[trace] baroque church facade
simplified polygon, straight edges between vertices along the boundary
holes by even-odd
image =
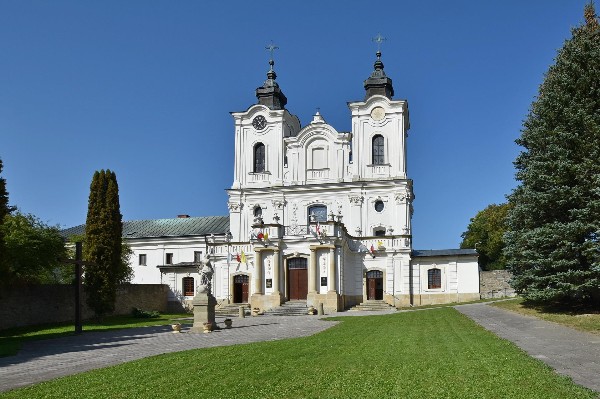
[[[272,59],[265,83],[255,91],[259,102],[243,112],[232,113],[235,125],[234,183],[228,191],[231,239],[245,247],[245,267],[235,273],[247,276],[249,284],[248,299],[254,308],[269,309],[289,300],[306,300],[308,305],[323,303],[325,311],[337,311],[368,301],[382,301],[397,307],[429,303],[449,302],[479,299],[479,283],[476,251],[470,250],[430,251],[412,251],[413,185],[407,174],[406,143],[410,126],[407,100],[395,100],[392,79],[387,78],[379,50],[373,72],[364,83],[365,100],[349,103],[352,132],[339,132],[317,112],[307,126],[301,127],[299,119],[285,108],[287,100],[277,82]],[[234,302],[247,299],[237,295],[236,275],[230,272],[216,291],[217,296],[231,296]],[[241,249],[235,248],[236,260]]]
[[[184,304],[192,301],[198,281],[198,265],[207,255],[214,269],[212,291],[220,306],[245,302],[262,310],[274,309],[289,301],[306,301],[308,307],[322,303],[326,313],[350,308],[361,303],[375,301],[399,308],[429,304],[479,300],[479,273],[476,250],[466,249],[418,251],[412,248],[413,183],[407,173],[406,142],[410,126],[407,100],[395,100],[392,80],[386,76],[379,50],[373,72],[364,82],[365,96],[363,100],[349,103],[352,131],[339,132],[317,112],[310,123],[302,127],[298,118],[286,109],[287,99],[277,82],[272,59],[266,81],[256,90],[257,102],[244,111],[233,113],[235,142],[234,181],[228,193],[229,217],[190,218],[183,214],[180,218],[124,223],[124,237],[133,251],[134,283],[167,283],[171,288],[171,301]]]

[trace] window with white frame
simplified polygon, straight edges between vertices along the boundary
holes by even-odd
[[[440,289],[441,287],[441,270],[437,268],[433,268],[428,270],[428,289]]]
[[[183,295],[186,296],[193,296],[195,295],[194,278],[192,277],[185,277],[182,279]]]

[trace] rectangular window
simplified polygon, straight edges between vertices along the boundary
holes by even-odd
[[[139,260],[138,264],[141,266],[146,266],[147,258],[146,254],[139,254]]]
[[[441,270],[436,268],[433,268],[428,270],[428,289],[437,289],[441,288]]]
[[[166,253],[166,259],[165,264],[173,264],[173,253]]]
[[[200,263],[202,260],[202,251],[194,251],[194,263]]]
[[[184,296],[193,296],[195,295],[194,282],[194,278],[192,277],[184,277],[182,281]]]

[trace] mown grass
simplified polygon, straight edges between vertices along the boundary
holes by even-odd
[[[184,397],[197,398],[482,398],[596,398],[597,394],[575,385],[568,379],[558,375],[542,363],[528,356],[510,342],[497,338],[454,309],[446,308],[420,312],[409,312],[380,316],[337,318],[341,323],[321,333],[307,338],[187,351],[156,356],[112,367],[80,374],[1,394],[0,398],[158,398]]]
[[[57,323],[53,324],[13,328],[4,330],[0,330],[0,357],[15,355],[25,341],[56,338],[65,336],[74,335],[74,327],[73,323]],[[106,330],[113,330],[137,327],[163,325],[171,324],[176,319],[190,317],[190,314],[162,314],[156,318],[138,318],[126,315],[124,316],[113,316],[107,317],[100,322],[92,321],[84,321],[83,328],[83,332]]]
[[[600,311],[585,309],[544,306],[526,302],[523,298],[518,298],[513,300],[498,302],[491,305],[522,314],[536,317],[580,330],[598,334],[600,335]]]

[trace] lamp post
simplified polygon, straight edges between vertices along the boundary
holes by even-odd
[[[230,245],[232,238],[232,232],[228,231],[225,238],[226,238],[227,246],[227,262],[228,282],[227,293],[228,303],[231,303],[231,297],[230,288],[231,284],[230,279],[231,279],[230,272],[230,257],[231,259]]]

